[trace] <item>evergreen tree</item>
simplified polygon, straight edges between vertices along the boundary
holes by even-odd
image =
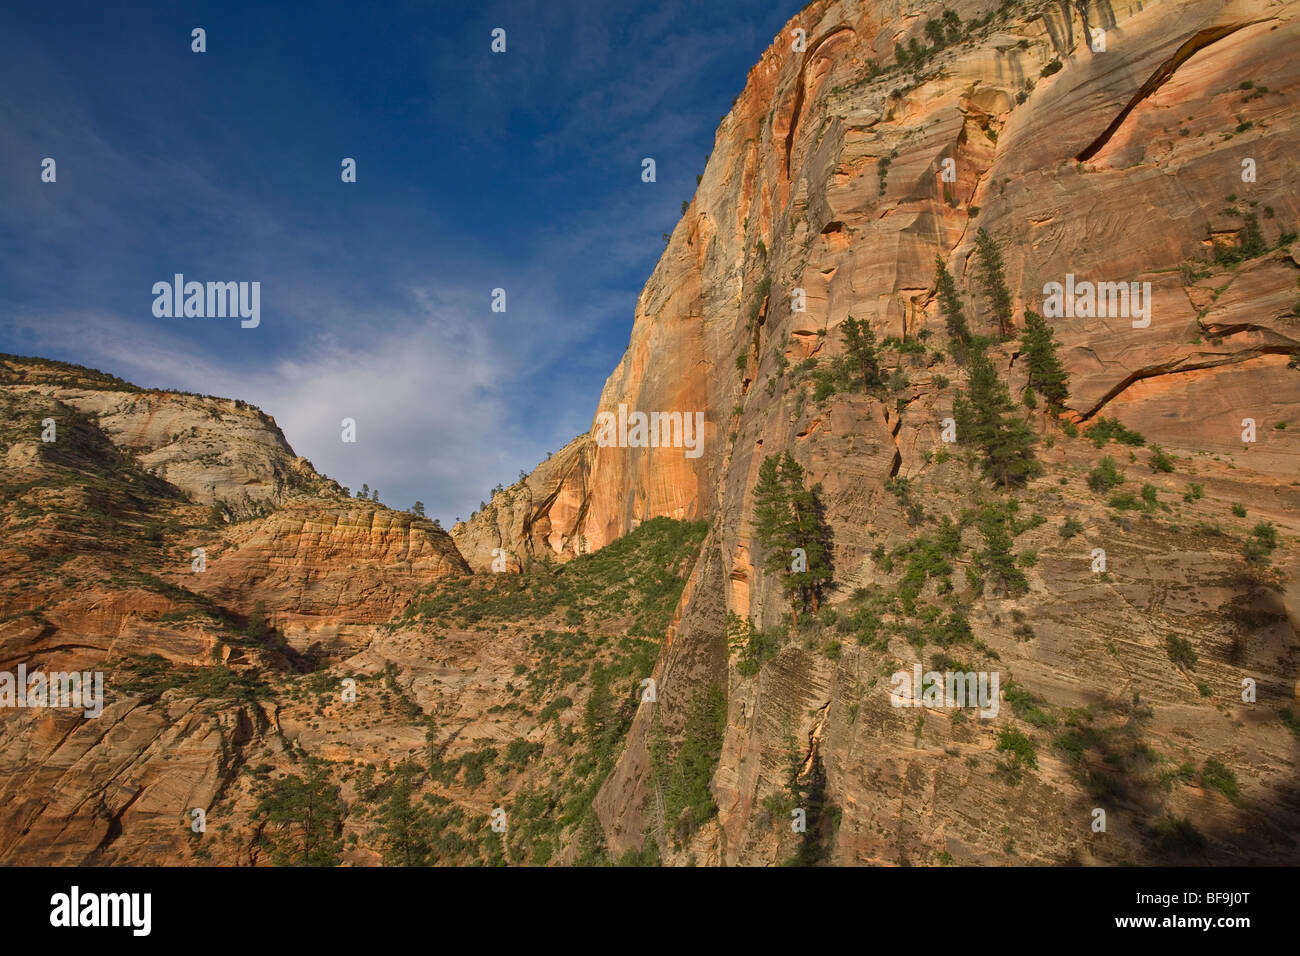
[[[986,472],[990,478],[1008,488],[1023,486],[1029,479],[1042,473],[1042,465],[1035,459],[1033,450],[1035,439],[1033,431],[1024,420],[1012,414],[1002,416],[993,442],[986,452]]]
[[[875,336],[868,322],[856,320],[851,314],[844,321],[841,326],[843,333],[846,356],[845,357],[850,378],[860,381],[864,389],[869,393],[883,386],[884,378],[879,365],[879,356]]]
[[[821,485],[808,489],[804,487],[804,471],[788,452],[783,457],[780,471],[790,501],[792,538],[790,548],[803,549],[805,569],[801,571],[791,569],[788,574],[789,587],[804,606],[811,605],[814,616],[819,611],[821,590],[832,581],[830,550],[830,532],[820,500]]]
[[[411,507],[410,511],[414,515],[420,517],[425,517],[425,507],[423,503],[417,500]]]
[[[945,32],[942,20],[930,19],[925,26],[925,35],[935,49],[943,48],[945,39]]]
[[[1027,365],[1029,387],[1042,396],[1051,410],[1061,411],[1068,396],[1068,377],[1057,355],[1053,331],[1040,314],[1030,310],[1025,310],[1025,329],[1021,341],[1021,354]]]
[[[371,500],[375,502],[379,502],[379,494],[377,488],[372,490]]]
[[[617,733],[621,728],[616,718],[614,697],[611,691],[608,673],[601,662],[596,662],[592,668],[590,677],[591,687],[584,710],[584,728],[589,753],[596,755],[612,752],[613,741],[609,739],[612,733]]]
[[[266,613],[265,601],[258,599],[250,613],[245,630],[246,635],[255,640],[260,640],[266,637],[270,630]]]
[[[364,482],[361,488],[357,495],[358,498],[365,499],[369,497],[370,493],[369,485]]]
[[[826,861],[832,848],[840,813],[828,798],[826,773],[820,754],[815,752],[806,775],[794,778],[792,785],[795,806],[805,810],[805,828],[794,855],[786,862],[786,866],[815,866]]]
[[[753,522],[755,535],[763,554],[763,567],[765,572],[779,575],[785,596],[791,600],[792,613],[797,624],[799,608],[811,606],[814,614],[819,610],[822,588],[832,580],[829,530],[820,501],[820,485],[808,490],[804,486],[804,471],[787,451],[782,457],[768,456],[760,466],[759,479],[754,491],[755,502]],[[794,549],[803,550],[802,567],[796,568]]]
[[[779,472],[779,456],[767,456],[761,464],[757,484],[754,490],[753,524],[755,535],[762,551],[763,571],[770,573],[780,573],[788,569],[789,555],[783,548],[790,535],[791,527],[791,518],[789,505]]]
[[[414,767],[409,762],[402,762],[392,783],[388,800],[382,812],[381,820],[383,833],[384,864],[394,866],[417,866],[428,865],[432,848],[429,837],[426,817],[419,807],[412,805]]]
[[[977,230],[976,239],[976,254],[978,265],[978,275],[988,299],[990,308],[998,323],[1000,335],[1004,338],[1008,336],[1012,323],[1013,306],[1011,293],[1006,284],[1002,256],[995,242],[982,227]]]
[[[962,364],[965,360],[965,352],[971,341],[971,334],[956,287],[954,279],[948,271],[942,257],[936,254],[937,277],[936,281],[941,310],[945,319],[949,335],[954,343],[954,357]]]
[[[590,807],[584,816],[577,833],[577,856],[574,862],[578,866],[604,866],[609,864],[604,833],[595,810]]]
[[[1008,527],[1008,511],[996,505],[987,505],[979,512],[977,523],[984,542],[984,549],[975,556],[976,565],[993,583],[998,592],[1009,594],[1023,593],[1028,587],[1024,574],[1016,565],[1012,549],[1013,539]]]
[[[1033,454],[1034,434],[1026,423],[1014,414],[1014,406],[1007,386],[999,377],[992,361],[984,349],[976,348],[970,352],[967,368],[967,389],[954,401],[954,418],[956,422],[959,442],[978,448],[984,457],[983,469],[986,476],[1008,488],[1021,485],[1042,470]]]
[[[340,862],[342,849],[342,821],[345,809],[337,786],[330,785],[327,766],[318,759],[308,758],[306,764],[306,779],[293,774],[274,782],[258,803],[258,812],[265,815],[266,825],[260,833],[272,842],[272,860],[278,865],[309,866],[334,866]]]

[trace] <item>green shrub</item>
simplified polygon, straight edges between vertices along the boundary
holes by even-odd
[[[1036,748],[1031,738],[1013,728],[1004,728],[998,736],[997,751],[1007,756],[998,766],[999,775],[1008,782],[1014,784],[1019,782],[1026,768],[1033,768],[1037,767]]]
[[[1175,466],[1174,459],[1159,445],[1153,443],[1150,447],[1151,457],[1150,455],[1149,463],[1153,471],[1167,473],[1173,472]]]
[[[1194,669],[1198,660],[1194,647],[1188,639],[1171,635],[1166,638],[1165,644],[1168,657],[1175,665],[1189,669]]]
[[[1112,440],[1122,444],[1138,447],[1145,444],[1145,439],[1138,433],[1127,428],[1116,419],[1099,418],[1086,430],[1085,435],[1099,449]]]
[[[1202,851],[1206,845],[1205,838],[1188,819],[1170,815],[1161,819],[1154,829],[1154,836],[1158,845],[1165,851],[1180,856],[1188,855]]]
[[[1095,492],[1102,493],[1109,491],[1124,481],[1123,475],[1116,467],[1114,460],[1111,456],[1105,456],[1100,461],[1098,465],[1089,473],[1087,481],[1088,487]]]
[[[1251,534],[1243,544],[1243,555],[1247,561],[1254,565],[1265,566],[1271,562],[1271,554],[1278,546],[1278,540],[1275,526],[1270,522],[1260,522],[1254,528]]]
[[[1201,782],[1203,787],[1217,790],[1222,793],[1231,801],[1235,803],[1240,795],[1240,789],[1235,773],[1218,759],[1212,757],[1206,759],[1201,772]]]

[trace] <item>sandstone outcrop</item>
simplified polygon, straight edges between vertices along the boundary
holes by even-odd
[[[721,125],[699,188],[638,300],[630,343],[594,411],[704,413],[703,451],[601,444],[596,424],[446,536],[426,522],[351,499],[295,456],[269,418],[226,400],[145,392],[89,370],[6,357],[0,367],[5,539],[0,551],[0,658],[119,667],[126,687],[94,729],[62,715],[0,715],[0,775],[11,805],[0,819],[0,860],[139,862],[154,858],[266,864],[259,796],[307,755],[325,759],[349,809],[347,863],[374,865],[385,853],[372,810],[408,763],[440,827],[435,861],[549,864],[611,858],[679,864],[853,864],[1294,863],[1300,856],[1300,684],[1300,480],[1299,190],[1288,165],[1299,141],[1298,3],[1260,0],[908,5],[885,0],[814,0],[775,37]],[[947,265],[976,333],[996,335],[974,254],[981,227],[1001,249],[1018,334],[1027,309],[1048,315],[1070,383],[1065,415],[1016,406],[1035,434],[1042,473],[1011,494],[982,479],[971,454],[940,437],[966,379],[937,300],[935,256]],[[831,532],[834,577],[818,613],[796,622],[753,528],[755,484],[764,458],[789,452],[809,474]],[[1003,693],[991,720],[943,706],[894,707],[890,677],[914,667],[1000,673]],[[1150,313],[1050,315],[1044,288],[1065,280],[1150,285]],[[872,328],[888,382],[877,394],[836,384],[849,315]],[[993,589],[978,514],[1004,508],[1023,590]],[[229,834],[200,845],[168,828],[191,801],[230,821]],[[989,347],[999,373],[1019,399],[1028,375],[1015,333]],[[787,815],[797,798],[819,807],[813,838],[793,837]],[[52,412],[69,417],[69,444],[42,448],[38,423]],[[1085,429],[1106,420],[1142,437],[1094,444]],[[511,836],[491,837],[486,817],[499,800],[511,808]],[[942,529],[956,544],[903,587]],[[1107,456],[1124,478],[1109,495],[1090,477]],[[1251,535],[1271,524],[1270,563],[1249,560]],[[208,571],[188,573],[190,549],[208,548]],[[269,636],[249,623],[259,602],[272,619]],[[355,707],[339,697],[343,679],[360,683]]]

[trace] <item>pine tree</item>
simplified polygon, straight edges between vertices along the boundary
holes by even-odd
[[[760,467],[758,483],[755,487],[753,521],[755,535],[762,553],[762,567],[765,573],[777,575],[782,584],[784,597],[790,597],[791,554],[794,520],[787,490],[780,473],[780,457],[767,455]],[[792,605],[792,610],[797,624],[798,608]]]
[[[589,808],[584,816],[577,833],[577,856],[573,864],[584,867],[608,865],[607,849],[603,829],[594,808]]]
[[[1012,408],[1009,393],[999,378],[992,361],[984,349],[976,349],[970,354],[967,369],[967,388],[961,396],[966,404],[966,422],[958,421],[958,439],[986,451],[993,443],[1001,416]]]
[[[1252,212],[1245,215],[1243,227],[1239,234],[1238,244],[1241,259],[1249,259],[1260,255],[1267,251],[1268,246],[1260,228],[1256,214]]]
[[[976,348],[970,352],[967,369],[967,389],[954,401],[954,414],[959,442],[978,448],[984,456],[983,470],[986,476],[1008,488],[1020,485],[1043,470],[1033,455],[1034,434],[1026,423],[1014,414],[1015,408],[1006,385],[999,377],[992,361],[984,349]]]
[[[995,434],[995,439],[986,452],[986,472],[990,478],[1008,488],[1023,486],[1030,478],[1042,473],[1042,466],[1034,457],[1033,449],[1035,438],[1033,431],[1024,420],[1010,414],[1002,417]]]
[[[832,579],[829,530],[820,501],[821,485],[808,489],[804,487],[804,471],[787,451],[783,457],[781,465],[781,477],[788,493],[792,517],[790,549],[803,549],[805,570],[799,571],[791,570],[788,575],[789,587],[804,606],[811,605],[814,616],[819,611],[821,591]]]
[[[326,764],[315,758],[307,758],[305,779],[292,774],[275,782],[259,801],[258,812],[265,815],[266,823],[260,834],[272,842],[272,859],[277,865],[334,866],[341,862],[343,805],[338,787],[330,784]]]
[[[843,333],[847,364],[851,378],[855,378],[861,382],[863,388],[870,393],[884,385],[884,378],[879,365],[879,356],[875,336],[868,322],[856,320],[851,314],[844,321],[841,326]]]
[[[1013,540],[1008,527],[1008,514],[1005,509],[996,505],[986,505],[978,514],[977,523],[984,542],[984,549],[976,555],[976,564],[985,575],[991,578],[997,591],[1009,594],[1023,593],[1028,587],[1024,574],[1016,565],[1012,548]]]
[[[383,830],[384,864],[409,867],[427,865],[432,851],[428,835],[425,817],[418,806],[412,806],[411,800],[413,791],[412,779],[414,767],[405,762],[399,766],[381,817]]]
[[[1057,355],[1053,331],[1040,314],[1026,309],[1025,316],[1026,327],[1021,340],[1021,353],[1027,365],[1029,387],[1042,396],[1051,410],[1061,411],[1068,396],[1068,377]]]
[[[832,579],[829,530],[820,501],[820,485],[808,490],[804,486],[804,471],[787,451],[782,457],[767,456],[760,467],[759,480],[754,490],[755,501],[753,522],[755,535],[763,554],[763,567],[765,572],[779,575],[785,597],[791,601],[792,614],[797,625],[799,608],[811,606],[814,615],[819,609],[822,590]],[[795,570],[794,549],[803,550],[802,570]]]
[[[258,599],[250,613],[245,630],[247,636],[255,640],[263,640],[271,630],[267,619],[265,601]]]
[[[791,519],[789,506],[784,486],[780,480],[778,456],[767,456],[761,464],[757,484],[754,490],[753,524],[755,536],[763,553],[763,571],[770,573],[780,573],[788,568],[789,558],[784,545],[790,534]]]
[[[423,503],[417,500],[411,507],[410,512],[417,517],[425,517],[425,507]]]
[[[608,674],[602,663],[596,661],[591,670],[591,688],[584,710],[583,722],[589,753],[599,755],[609,750],[612,743],[608,738],[620,729],[616,719],[614,698],[610,688]]]
[[[1011,293],[1005,282],[1004,266],[1000,251],[992,238],[981,227],[976,232],[976,250],[979,278],[984,288],[992,312],[998,323],[1000,334],[1003,338],[1007,337],[1012,323],[1013,306]]]
[[[805,829],[794,854],[784,865],[791,866],[816,866],[826,861],[834,842],[834,832],[838,823],[839,815],[836,807],[829,801],[826,772],[819,752],[814,752],[807,774],[795,778],[792,789],[795,805],[805,811]]]
[[[358,492],[357,497],[363,499],[369,498],[370,490],[367,483],[363,483],[360,491]]]
[[[941,310],[944,316],[949,334],[955,344],[954,356],[962,364],[965,360],[965,351],[971,342],[971,334],[956,287],[954,279],[948,271],[942,257],[936,254],[937,277],[936,282]]]

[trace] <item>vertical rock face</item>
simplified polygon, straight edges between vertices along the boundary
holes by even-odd
[[[1300,87],[1295,3],[1267,2],[950,4],[963,28],[935,43],[926,25],[942,11],[863,0],[806,5],[764,54],[721,127],[699,189],[638,301],[630,346],[604,388],[591,433],[455,533],[472,566],[483,566],[489,543],[514,555],[598,548],[655,514],[713,520],[679,633],[660,659],[661,705],[639,713],[626,753],[598,803],[616,848],[638,846],[648,826],[649,736],[656,726],[680,732],[687,701],[709,682],[730,692],[728,738],[714,782],[720,825],[695,852],[720,862],[755,861],[777,851],[755,835],[761,795],[778,785],[781,726],[806,742],[809,709],[823,714],[816,732],[831,786],[848,802],[835,859],[909,859],[917,852],[870,837],[885,806],[858,793],[863,773],[911,787],[948,785],[926,758],[858,756],[864,713],[864,676],[788,648],[757,679],[739,677],[721,635],[727,611],[775,626],[787,608],[750,535],[751,493],[763,457],[790,451],[819,483],[833,529],[838,599],[878,578],[867,554],[881,542],[914,535],[884,484],[893,476],[919,483],[955,516],[977,479],[930,463],[963,370],[950,359],[935,291],[935,255],[952,271],[978,333],[996,332],[977,284],[974,233],[981,226],[1001,248],[1018,327],[1026,307],[1048,315],[1071,379],[1070,414],[1079,423],[1110,416],[1183,457],[1219,502],[1248,501],[1252,515],[1294,532],[1299,438],[1294,421],[1300,402],[1297,230],[1300,194],[1289,165],[1300,135],[1293,106]],[[839,393],[817,402],[813,375],[842,354],[841,324],[849,315],[912,347],[885,353],[902,380],[885,402]],[[676,448],[597,447],[599,415],[619,409],[705,413],[704,451],[692,460]],[[1064,644],[1075,613],[1135,637],[1133,653],[1170,680],[1161,628],[1088,592],[1077,606],[1042,567],[1030,573],[1040,605],[1056,605]],[[1024,671],[1072,685],[1064,701],[1117,694],[1131,677],[1086,678],[1102,649],[1044,649],[1013,648]],[[1149,323],[1138,307],[1051,314],[1046,286],[1076,281],[1149,285]],[[1213,571],[1238,545],[1173,538],[1161,542],[1208,594],[1219,585]],[[1240,263],[1216,261],[1215,244],[1241,244],[1251,216],[1268,248]],[[1101,502],[1038,484],[1037,509],[1101,509]],[[1026,384],[1013,339],[994,355],[1015,396]],[[1041,453],[1052,469],[1088,468],[1094,460],[1061,446]],[[969,859],[996,853],[991,836],[962,835]],[[1285,733],[1258,746],[1294,767]],[[993,607],[975,630],[993,648],[1000,608]],[[1292,686],[1295,646],[1291,629],[1278,682]],[[926,54],[899,68],[895,51],[914,41]],[[1243,444],[1243,420],[1252,418],[1265,438]],[[1294,597],[1285,584],[1278,613],[1293,621]],[[1212,627],[1231,630],[1228,594]],[[1110,537],[1104,510],[1096,510],[1096,537]],[[846,652],[856,669],[881,663]]]
[[[293,454],[269,418],[230,401],[143,391],[84,369],[4,356],[0,380],[5,533],[0,547],[0,670],[21,659],[56,666],[159,655],[179,671],[123,666],[122,693],[92,727],[61,714],[0,714],[0,860],[120,862],[196,853],[176,832],[175,813],[220,799],[252,822],[255,787],[231,775],[252,760],[278,763],[289,741],[339,765],[404,761],[428,744],[429,773],[481,817],[493,806],[454,782],[471,745],[538,744],[545,759],[572,764],[592,674],[567,659],[606,644],[633,584],[677,604],[653,665],[655,696],[618,696],[627,740],[602,752],[613,766],[582,825],[618,855],[653,841],[668,864],[878,863],[1296,862],[1300,824],[1296,535],[1300,533],[1300,196],[1291,159],[1300,143],[1297,1],[951,3],[919,7],[879,0],[818,0],[801,9],[764,54],[719,130],[702,182],[638,301],[629,348],[601,394],[592,427],[447,537],[430,523],[349,498]],[[1046,314],[1070,379],[1066,415],[1016,406],[1035,434],[1043,473],[1012,494],[982,479],[975,454],[940,437],[965,380],[936,297],[936,256],[950,271],[975,332],[997,337],[973,252],[981,227],[1001,249],[1017,334],[1027,309]],[[799,623],[753,529],[755,482],[764,459],[789,453],[806,471],[831,530],[834,583]],[[679,599],[645,565],[608,563],[597,591],[559,575],[476,575],[465,590],[426,583],[600,551],[564,573],[618,554],[609,545],[656,516],[707,520],[708,531]],[[925,670],[999,675],[991,715],[891,696],[897,674]],[[850,315],[874,331],[888,385],[870,394],[839,375]],[[1003,512],[1022,589],[993,587],[993,546],[980,520]],[[995,338],[988,351],[1013,397],[1026,391],[1026,364],[1014,335]],[[293,669],[330,660],[372,682],[355,714],[337,700],[336,674]],[[636,416],[703,416],[698,446],[638,427]],[[1105,306],[1050,307],[1050,283],[1106,285]],[[536,765],[536,777],[495,778],[502,791],[552,787],[566,767]],[[574,830],[558,825],[537,862],[575,858]],[[47,414],[69,423],[67,442],[43,448],[31,431]],[[1271,567],[1250,557],[1252,535],[1272,524]],[[1090,478],[1106,456],[1123,476],[1113,495]],[[273,705],[234,679],[262,667]],[[811,838],[792,837],[789,810],[808,810]],[[1130,445],[1076,431],[1106,420]],[[258,635],[259,602],[285,642]],[[186,571],[194,546],[209,549],[203,575]],[[515,710],[526,678],[538,713]],[[640,688],[639,657],[619,679]],[[257,862],[258,831],[237,862]],[[380,859],[372,841],[352,861]]]
[[[1208,0],[1179,4],[1037,3],[992,10],[982,3],[950,4],[963,21],[990,19],[915,70],[894,68],[896,43],[929,45],[923,27],[937,12],[889,2],[841,2],[807,4],[751,71],[745,89],[722,122],[700,187],[638,300],[629,348],[603,389],[597,413],[628,410],[705,412],[704,453],[690,460],[677,448],[595,448],[596,427],[454,534],[472,566],[486,566],[485,545],[530,555],[541,545],[560,557],[604,545],[649,517],[710,515],[725,476],[752,458],[730,435],[769,427],[780,398],[749,392],[770,379],[773,363],[833,353],[836,328],[848,314],[869,321],[879,337],[941,332],[934,295],[934,254],[941,253],[960,281],[969,274],[977,225],[1001,244],[1017,308],[1043,309],[1043,285],[1069,275],[1095,282],[1151,282],[1152,323],[1138,330],[1127,317],[1068,317],[1053,321],[1072,377],[1072,408],[1084,419],[1107,410],[1171,443],[1187,429],[1161,433],[1173,409],[1215,400],[1221,380],[1250,376],[1277,407],[1297,399],[1295,377],[1284,371],[1297,341],[1295,249],[1286,248],[1231,275],[1216,274],[1190,281],[1179,267],[1208,253],[1212,239],[1237,236],[1244,212],[1255,210],[1269,239],[1295,226],[1298,210],[1287,159],[1294,140],[1294,4]],[[1272,474],[1293,474],[1299,441],[1257,457]],[[897,437],[906,474],[918,425],[909,422]],[[1176,376],[1143,389],[1163,401],[1133,401],[1128,390],[1161,376]],[[1212,446],[1226,431],[1198,421]],[[1092,51],[1092,29],[1105,30],[1105,51]],[[807,311],[792,312],[793,290],[802,289]],[[1255,182],[1242,184],[1246,160],[1254,162]],[[793,49],[796,28],[807,36],[801,53]],[[947,160],[953,160],[953,182],[942,179]]]

